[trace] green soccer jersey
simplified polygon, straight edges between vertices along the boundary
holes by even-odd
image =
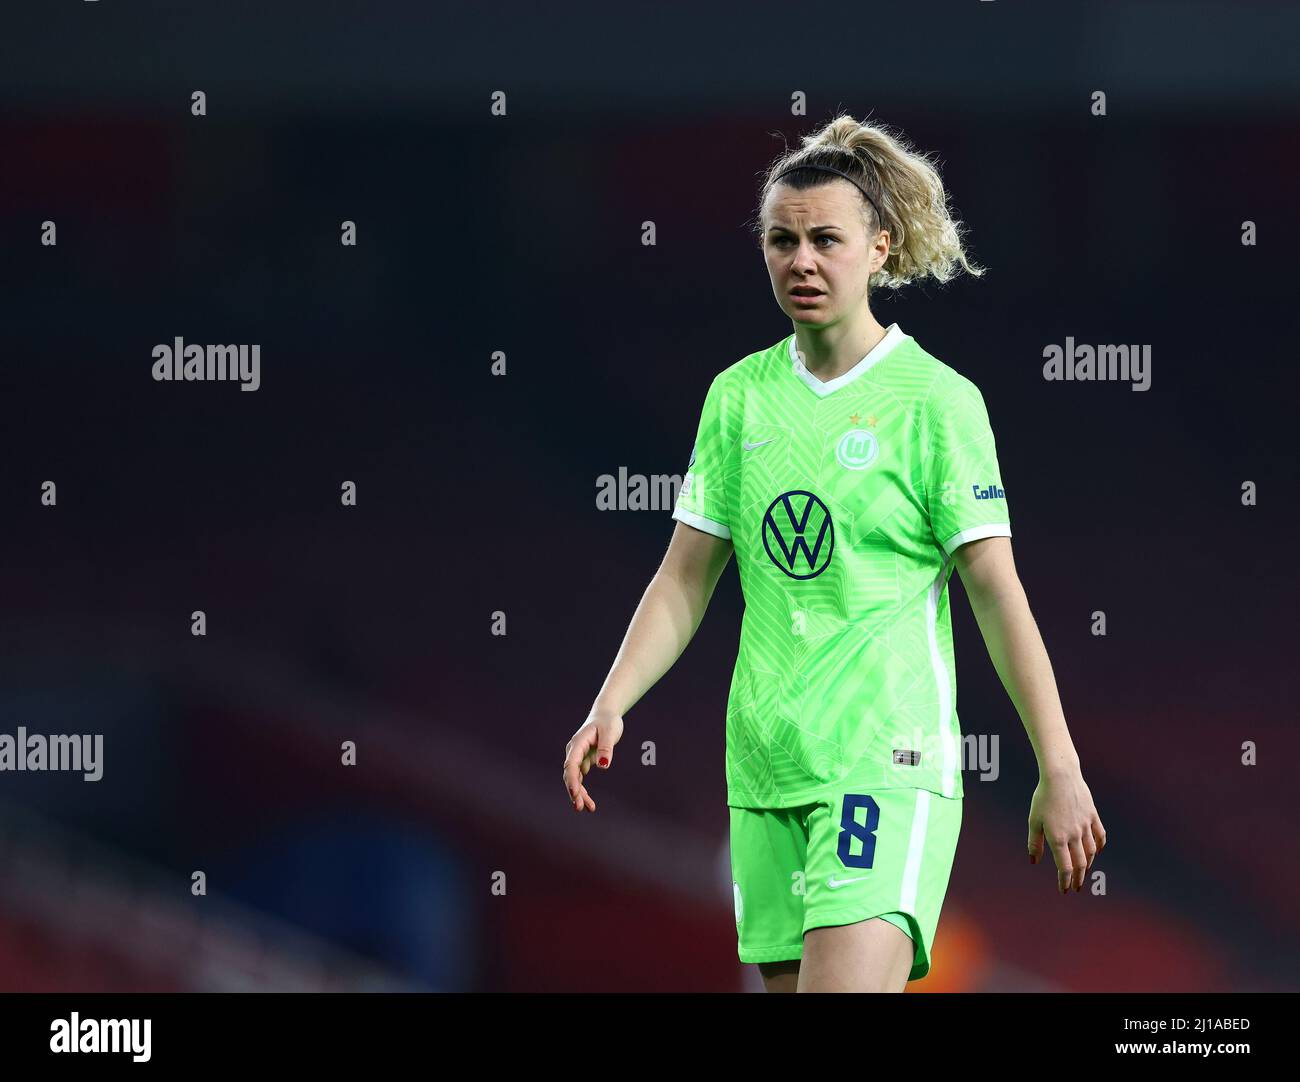
[[[729,366],[715,377],[706,396],[689,467],[673,511],[675,520],[733,542],[745,603],[739,647],[727,708],[725,763],[729,806],[784,808],[809,803],[830,788],[912,786],[948,797],[963,796],[952,637],[947,586],[954,550],[967,541],[1012,533],[992,434],[982,395],[972,382],[932,356],[894,323],[881,342],[846,373],[826,383],[808,371],[797,354],[794,334]]]

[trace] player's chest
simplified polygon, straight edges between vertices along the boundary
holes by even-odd
[[[736,506],[732,526],[733,533],[775,544],[781,553],[826,541],[838,531],[841,542],[851,544],[875,534],[874,543],[891,518],[919,509],[919,456],[914,419],[890,394],[867,390],[810,401],[781,401],[776,409],[761,400],[746,403],[736,455]]]

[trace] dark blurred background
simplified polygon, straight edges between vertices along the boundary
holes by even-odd
[[[592,781],[598,815],[574,815],[558,776],[565,742],[585,716],[672,531],[670,509],[599,511],[594,497],[601,474],[682,475],[713,374],[790,333],[749,232],[762,167],[840,110],[889,123],[937,159],[984,276],[873,294],[873,312],[981,386],[996,432],[1020,572],[1051,656],[1075,742],[1106,829],[1105,891],[1056,902],[1054,871],[1024,860],[1035,760],[953,576],[962,730],[1000,741],[997,780],[967,774],[964,827],[925,990],[1296,990],[1300,961],[1296,706],[1295,203],[1300,161],[1300,10],[1284,3],[662,5],[171,4],[65,1],[9,7],[0,36],[0,285],[3,289],[0,733],[103,733],[105,776],[0,772],[0,990],[236,989],[719,990],[756,988],[756,968],[737,963],[728,867],[722,726],[742,606],[733,562],[690,649],[632,712],[611,772]],[[1044,381],[1042,349],[1065,340],[1151,345],[1152,386]],[[186,343],[260,343],[262,387],[153,381],[153,346]],[[357,223],[357,246],[340,245],[342,221]],[[344,481],[357,483],[357,507],[339,505]]]

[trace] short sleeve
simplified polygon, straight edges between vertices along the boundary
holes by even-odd
[[[934,539],[949,557],[966,542],[993,536],[1011,536],[1009,512],[994,439],[983,397],[974,383],[954,372],[950,378],[936,381],[925,407],[926,444],[924,466],[928,507]]]
[[[720,374],[711,385],[704,402],[686,474],[677,498],[672,517],[690,526],[723,539],[730,539],[731,535],[725,480],[725,473],[729,449],[724,415],[725,395]]]

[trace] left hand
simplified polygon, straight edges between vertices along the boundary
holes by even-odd
[[[1106,845],[1106,833],[1095,807],[1092,796],[1079,770],[1059,775],[1042,775],[1032,798],[1029,816],[1029,851],[1031,863],[1037,864],[1042,858],[1044,838],[1050,848],[1057,867],[1058,892],[1081,891],[1087,873],[1095,857]]]

